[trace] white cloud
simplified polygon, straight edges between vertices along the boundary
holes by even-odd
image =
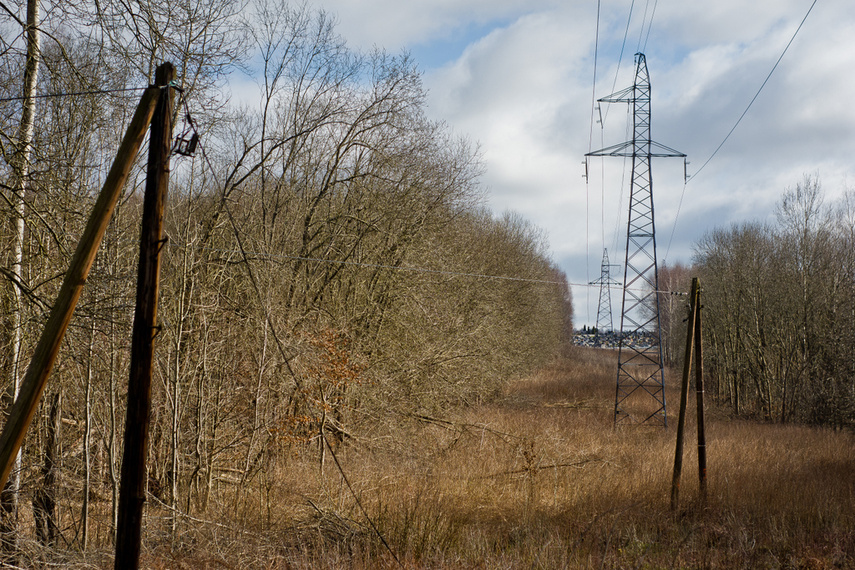
[[[628,199],[622,159],[592,163],[588,187],[583,178],[583,156],[589,147],[592,94],[601,97],[630,85],[633,79],[632,53],[644,45],[652,84],[652,138],[689,154],[689,174],[695,173],[714,152],[754,96],[811,5],[813,0],[720,0],[716,2],[636,2],[627,33],[627,19],[631,0],[602,0],[600,17],[597,86],[592,88],[597,3],[542,0],[524,3],[508,0],[442,0],[407,2],[384,0],[326,0],[319,3],[339,16],[339,31],[356,47],[379,46],[393,52],[421,45],[440,49],[449,38],[465,39],[452,61],[425,72],[431,113],[481,144],[486,161],[485,181],[494,210],[515,209],[549,232],[552,250],[573,283],[598,277],[603,245],[609,247],[613,261],[622,261],[624,242],[615,247],[614,235],[622,235]],[[818,173],[828,194],[834,194],[855,177],[855,109],[848,101],[855,88],[855,43],[855,15],[848,0],[825,0],[818,2],[781,63],[737,129],[702,172],[688,183],[675,227],[675,218],[683,189],[682,166],[677,159],[656,160],[653,167],[659,253],[662,258],[673,230],[669,261],[689,261],[693,242],[715,227],[737,221],[768,218],[784,189],[800,181],[805,173]],[[601,144],[599,126],[594,129],[593,147],[608,146],[626,139],[627,105],[610,107]],[[596,319],[584,305],[586,290],[575,289],[579,323]],[[617,76],[618,59],[625,32],[627,39]],[[649,35],[640,25],[654,15]]]
[[[438,39],[447,39],[452,33],[473,23],[478,24],[518,17],[522,14],[539,10],[546,6],[558,4],[557,0],[536,0],[522,3],[517,0],[414,0],[407,1],[392,0],[322,0],[314,3],[338,16],[340,31],[352,46],[359,48],[383,47],[391,51]]]

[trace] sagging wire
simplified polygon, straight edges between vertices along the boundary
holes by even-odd
[[[459,271],[452,271],[410,266],[397,266],[340,260],[334,260],[282,254],[274,254],[254,252],[248,252],[241,247],[239,252],[215,248],[203,248],[208,250],[224,253],[239,253],[245,257],[248,263],[250,256],[257,259],[282,259],[379,269],[385,269],[493,280],[500,280],[544,284],[557,285],[565,284],[565,281],[481,274]],[[196,124],[189,110],[186,99],[182,98],[179,104],[184,106],[186,127],[182,133],[176,137],[173,152],[186,156],[194,156],[197,149],[201,150],[202,155],[218,186],[221,185],[202,144]],[[237,240],[237,229],[234,228]]]
[[[77,92],[63,93],[54,93],[31,96],[33,97],[17,96],[0,98],[0,103],[4,102],[19,101],[32,98],[33,99],[58,98],[77,96],[88,95],[110,94],[126,92],[141,91],[147,89],[147,87],[135,87],[131,88],[123,88],[103,90],[94,90]]]
[[[710,156],[692,176],[688,177],[688,181],[693,180],[709,163],[718,153],[733,133],[744,118],[753,104],[757,99],[792,44],[818,0],[814,0],[803,18],[779,57],[751,100],[736,122],[718,146]]]
[[[814,0],[804,16],[787,44],[757,91],[733,126],[721,142],[695,173],[689,176],[687,170],[689,162],[684,160],[684,184],[680,199],[665,258],[667,260],[668,253],[670,249],[676,227],[687,185],[691,181],[709,164],[725,144],[745,117],[750,109],[757,99],[792,44],[817,2],[817,0]]]
[[[398,266],[341,260],[337,260],[280,254],[273,254],[247,251],[243,248],[232,218],[232,224],[236,237],[239,241],[239,250],[229,250],[218,248],[203,247],[203,249],[224,253],[239,254],[244,258],[245,263],[249,266],[250,257],[258,259],[282,259],[351,266],[375,269],[383,269],[478,279],[509,281],[551,285],[565,285],[569,287],[584,287],[588,289],[594,287],[588,283],[576,283],[563,280],[552,280],[482,274],[469,272],[445,270],[411,266]],[[186,128],[176,139],[174,151],[185,156],[195,156],[196,149],[200,151],[204,162],[211,173],[217,186],[221,185],[219,179],[207,154],[196,124],[192,117],[185,97],[181,97],[180,104],[184,109]],[[186,154],[178,152],[178,148],[185,145],[189,151],[192,147],[193,154]],[[170,240],[170,246],[180,248],[187,247]],[[656,293],[672,293],[669,291],[656,291]],[[227,213],[231,218],[231,212],[227,207]]]
[[[648,28],[643,47],[642,48],[642,53],[646,53],[646,47],[649,40],[650,33],[652,28],[652,23],[655,16],[656,10],[658,4],[658,0],[654,0],[654,4],[653,9],[651,15],[650,21],[648,24]]]
[[[630,26],[631,22],[632,14],[634,8],[635,0],[632,0],[630,7],[626,26],[616,69],[611,92],[615,92],[615,91],[624,54]],[[605,116],[607,118],[609,110],[612,106],[607,106]]]
[[[592,151],[595,112],[598,108],[596,97],[596,91],[598,56],[599,34],[601,7],[601,1],[598,0],[597,5],[593,69],[591,115],[590,122],[588,154]],[[586,248],[585,253],[586,279],[590,281],[589,267],[590,263],[590,181],[588,169],[588,160],[586,156],[584,163],[585,167],[586,201]],[[586,300],[586,305],[590,311],[590,290],[587,290],[588,297]],[[602,115],[599,120],[602,127]],[[590,320],[590,313],[587,318]]]

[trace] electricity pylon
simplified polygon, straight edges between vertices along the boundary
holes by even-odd
[[[610,264],[607,249],[604,248],[600,277],[596,280],[589,283],[591,285],[599,285],[600,287],[596,326],[595,345],[600,346],[600,334],[606,330],[610,331],[614,329],[613,323],[611,299],[610,287],[613,285],[621,285],[615,281],[611,277],[612,268],[619,267],[615,264]]]
[[[628,88],[603,98],[599,102],[624,102],[633,106],[633,140],[589,153],[585,156],[632,157],[632,170],[623,291],[615,408],[615,425],[623,423],[652,423],[667,427],[667,422],[660,320],[651,158],[658,157],[687,157],[682,153],[653,141],[650,137],[650,82],[644,53],[637,53],[636,58],[636,74],[634,84]]]

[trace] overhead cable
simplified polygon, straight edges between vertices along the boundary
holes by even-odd
[[[611,92],[615,92],[622,61],[625,49],[633,11],[635,0],[632,0],[630,7],[622,43],[612,87]],[[608,115],[609,110],[612,106],[607,106],[604,118],[601,120],[604,122]]]
[[[711,155],[693,175],[687,179],[687,182],[693,180],[707,165],[712,160],[734,132],[758,97],[776,69],[798,34],[809,15],[816,4],[818,0],[814,0],[784,49],[767,76],[747,106],[731,129]]]
[[[593,141],[594,119],[596,107],[596,90],[598,55],[599,33],[601,6],[601,0],[597,1],[597,13],[595,33],[595,43],[593,68],[592,95],[588,153],[594,149],[592,145]],[[590,185],[587,160],[586,157],[585,168],[586,190],[586,228],[585,232],[586,236],[586,277],[588,276],[590,231]]]
[[[654,4],[653,9],[651,15],[650,21],[648,24],[648,28],[643,47],[640,51],[643,53],[646,53],[646,48],[649,38],[652,27],[653,20],[655,16],[656,10],[658,4],[658,0],[654,0]]]
[[[19,96],[0,98],[0,102],[20,101],[31,98],[33,99],[58,98],[87,95],[109,94],[125,92],[140,91],[147,89],[147,87],[133,87],[131,88],[104,89],[65,93],[56,93],[37,95],[31,97]]]

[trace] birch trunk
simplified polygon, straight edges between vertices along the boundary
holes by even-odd
[[[34,127],[35,99],[38,76],[40,47],[39,18],[40,0],[28,0],[26,29],[27,51],[24,73],[23,106],[16,151],[11,165],[13,170],[12,215],[11,225],[14,229],[12,240],[12,257],[10,267],[12,275],[18,280],[22,280],[24,235],[25,229],[25,195],[28,189]],[[20,287],[14,283],[10,283],[10,303],[9,326],[10,334],[8,349],[9,376],[5,398],[10,405],[17,397],[20,387],[19,363],[21,350],[23,297]],[[20,488],[21,455],[19,451],[12,473],[6,486],[0,494],[0,532],[4,551],[15,551],[17,542],[18,497]]]

